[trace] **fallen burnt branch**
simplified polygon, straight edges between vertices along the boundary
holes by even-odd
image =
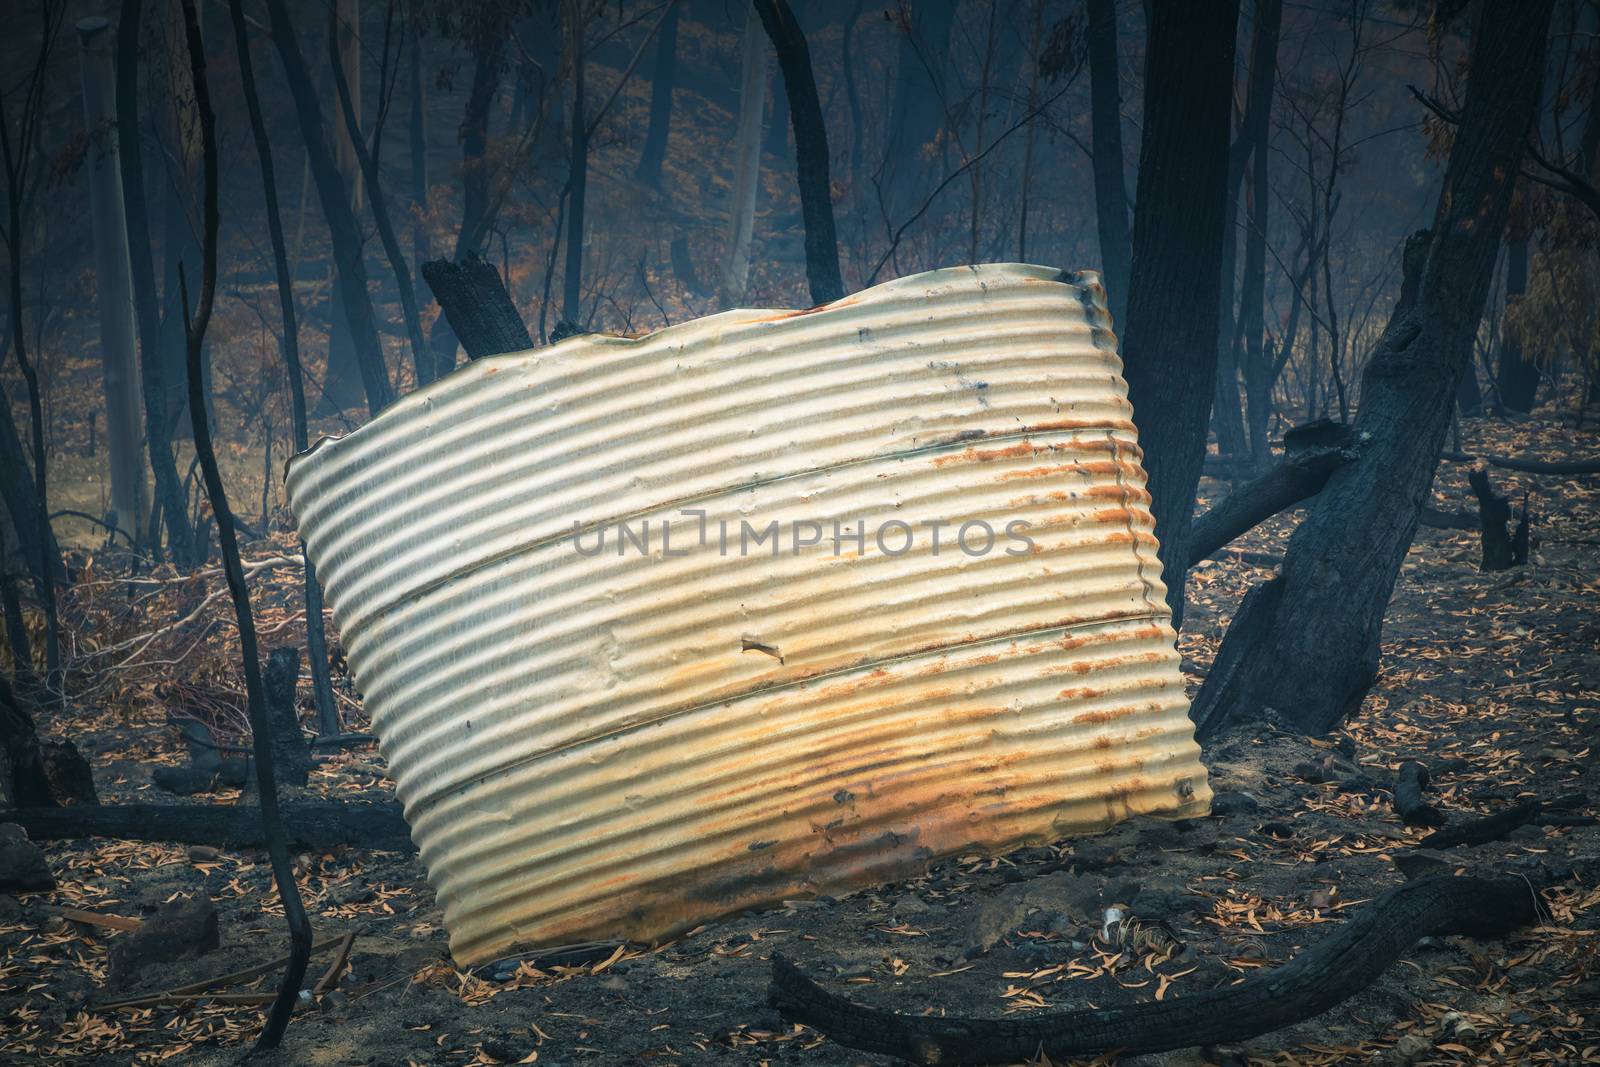
[[[1442,827],[1446,821],[1445,816],[1435,807],[1423,798],[1423,792],[1428,788],[1429,772],[1424,765],[1416,761],[1405,761],[1398,770],[1394,791],[1394,805],[1404,824],[1410,826]]]
[[[1476,516],[1461,512],[1448,512],[1425,505],[1419,515],[1419,524],[1428,528],[1454,530],[1476,530],[1480,527]]]
[[[257,1005],[271,1003],[276,994],[268,992],[257,992],[226,994],[207,993],[219,986],[236,984],[279,969],[290,961],[285,955],[271,961],[161,992],[110,1000],[93,1004],[97,1010],[134,1009],[162,1006],[186,1006],[198,1000],[208,1000],[213,1002]],[[312,956],[336,944],[340,948],[333,962],[313,987],[313,993],[320,995],[343,972],[355,935],[348,933],[322,938],[312,943],[309,950]]]
[[[1432,850],[1489,843],[1503,838],[1513,831],[1538,819],[1544,810],[1544,804],[1538,799],[1531,799],[1495,814],[1441,829],[1421,841],[1417,847]]]
[[[234,847],[264,846],[266,839],[259,808],[251,806],[126,804],[94,807],[0,809],[0,821],[21,824],[33,841],[98,837]],[[305,847],[322,848],[343,845],[379,850],[414,852],[415,848],[398,805],[308,801],[281,804],[288,842]]]
[[[782,956],[774,953],[769,1001],[788,1019],[806,1024],[844,1046],[926,1064],[1030,1062],[1042,1053],[1053,1060],[1110,1053],[1146,1053],[1245,1040],[1318,1015],[1370,985],[1420,937],[1450,934],[1492,937],[1541,920],[1543,908],[1537,893],[1523,877],[1429,877],[1384,893],[1329,936],[1283,965],[1234,985],[1158,1002],[1048,1014],[1031,1018],[982,1019],[899,1013],[860,1006],[823,989]]]
[[[1473,464],[1485,463],[1502,468],[1526,473],[1571,476],[1600,474],[1600,458],[1595,458],[1565,461],[1546,461],[1514,456],[1478,455],[1451,451],[1441,452],[1441,460]]]

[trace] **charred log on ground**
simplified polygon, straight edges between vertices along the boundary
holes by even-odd
[[[775,954],[769,1000],[787,1018],[810,1026],[845,1046],[925,1064],[1032,1062],[1041,1053],[1053,1060],[1109,1053],[1147,1053],[1245,1040],[1318,1015],[1367,987],[1421,937],[1454,934],[1492,938],[1541,920],[1544,908],[1537,892],[1522,877],[1443,877],[1422,878],[1381,895],[1332,934],[1282,965],[1233,985],[1167,1001],[1056,1013],[1025,1019],[982,1019],[899,1013],[861,1006],[822,988],[781,955]]]
[[[32,807],[0,810],[0,821],[20,824],[34,841],[102,837],[114,839],[212,845],[221,848],[261,847],[267,840],[260,810],[254,806],[126,804],[63,808]],[[407,852],[417,851],[398,805],[306,801],[281,804],[287,843],[310,848],[346,846],[377,850]]]

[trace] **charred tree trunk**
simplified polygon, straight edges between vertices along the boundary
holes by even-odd
[[[297,452],[304,452],[309,446],[303,370],[300,357],[297,314],[279,206],[271,148],[260,104],[241,0],[230,0],[229,5],[242,86],[261,174],[283,329],[282,348],[290,391],[292,431]],[[339,732],[339,718],[333,696],[323,617],[323,600],[314,565],[302,546],[308,651],[310,656],[313,691],[319,718],[319,730],[329,734]]]
[[[1241,456],[1249,446],[1240,389],[1241,355],[1246,353],[1244,313],[1251,294],[1241,293],[1238,320],[1234,316],[1234,286],[1238,236],[1239,196],[1250,160],[1264,161],[1268,154],[1268,131],[1276,80],[1276,64],[1282,12],[1282,0],[1261,0],[1255,6],[1246,104],[1237,138],[1230,149],[1220,279],[1217,383],[1213,419],[1222,453]],[[1251,180],[1252,212],[1263,209],[1268,192],[1265,181]],[[1260,291],[1254,294],[1255,331],[1260,338]],[[1252,285],[1250,256],[1251,250],[1247,250],[1245,286]],[[1264,275],[1264,266],[1255,268]],[[1247,241],[1255,236],[1247,231]]]
[[[1116,9],[1115,0],[1088,0],[1088,57],[1091,85],[1092,162],[1102,275],[1113,322],[1118,329],[1125,329],[1124,314],[1127,304],[1130,267],[1132,255],[1123,156]]]
[[[504,64],[507,29],[501,22],[487,18],[472,42],[471,50],[474,58],[473,77],[458,134],[461,145],[461,178],[463,193],[463,214],[453,253],[457,260],[482,251],[492,220],[489,213],[488,175],[486,158],[490,112],[497,94]],[[435,364],[435,377],[441,377],[455,368],[458,342],[447,318],[441,315],[436,319],[429,341]]]
[[[900,37],[894,95],[890,112],[882,170],[883,196],[891,222],[915,209],[932,186],[938,169],[925,158],[925,148],[935,140],[946,119],[947,94],[944,79],[957,5],[956,0],[922,0],[918,3],[898,6]],[[785,69],[786,88],[792,100],[795,88]],[[801,139],[796,127],[797,150]]]
[[[505,289],[498,271],[481,257],[474,254],[464,258],[460,264],[432,260],[422,266],[422,273],[470,359],[533,348],[533,343],[521,318]]]
[[[412,225],[413,260],[419,264],[426,262],[431,256],[428,234],[422,219],[428,202],[426,95],[423,73],[421,31],[414,17],[408,20],[407,34],[411,45],[408,61],[409,124],[408,131],[409,178],[410,182],[409,202],[413,217]]]
[[[62,568],[49,518],[47,464],[42,400],[37,372],[26,348],[22,283],[23,204],[33,152],[37,148],[38,126],[44,98],[43,87],[54,30],[50,8],[41,9],[42,35],[37,59],[23,86],[23,100],[19,138],[13,143],[10,121],[4,115],[4,95],[11,87],[0,88],[0,158],[3,162],[7,196],[7,237],[11,339],[13,353],[26,385],[31,427],[32,479],[26,478],[27,463],[11,422],[9,403],[5,409],[4,432],[0,432],[0,447],[15,452],[16,464],[0,482],[20,541],[33,540],[37,554],[27,556],[37,567],[35,572],[46,619],[47,663],[46,687],[59,687],[60,647],[55,585]],[[32,488],[31,499],[24,499],[23,487]]]
[[[829,173],[830,160],[827,137],[812,67],[808,45],[787,0],[752,0],[776,53],[785,84],[796,145],[796,167],[805,231],[805,246],[810,297],[815,305],[830,303],[844,295],[838,252]]]
[[[276,887],[285,912],[291,943],[290,961],[256,1048],[266,1052],[277,1046],[297,1002],[309,955],[311,934],[292,868],[278,803],[274,773],[273,724],[265,704],[251,604],[238,549],[233,520],[219,472],[203,398],[201,349],[213,306],[217,268],[218,212],[218,154],[202,45],[193,0],[182,0],[189,52],[203,142],[204,182],[201,286],[194,315],[189,318],[186,285],[179,283],[185,311],[187,377],[195,450],[217,526],[223,563],[238,627],[263,824]],[[282,0],[274,0],[274,22],[282,12]]]
[[[1123,336],[1125,371],[1143,453],[1174,623],[1181,622],[1190,525],[1204,453],[1215,380],[1220,278],[1217,270],[1223,238],[1237,0],[1217,5],[1192,5],[1183,0],[1154,0],[1151,7],[1144,117],[1127,318]]]
[[[369,413],[374,416],[391,403],[393,396],[369,293],[361,237],[343,179],[333,155],[323,125],[321,105],[307,69],[284,0],[266,0],[273,40],[284,67],[336,259],[338,295],[355,348]]]
[[[107,19],[95,17],[79,21],[84,115],[91,146],[88,161],[102,376],[106,413],[106,449],[114,524],[131,534],[137,547],[145,545],[150,511],[145,483],[144,442],[135,343],[133,295],[117,141],[96,136],[115,121],[114,75]]]
[[[53,808],[58,807],[46,773],[41,747],[31,715],[6,681],[0,677],[0,800],[16,808]]]
[[[181,6],[172,0],[153,5],[161,40],[166,96],[156,95],[161,104],[151,109],[158,152],[155,174],[162,219],[162,294],[160,328],[167,423],[176,438],[187,437],[186,343],[178,281],[180,265],[187,263],[192,268],[200,256],[193,205],[201,154],[194,89],[187,56]],[[198,551],[210,535],[195,530],[197,564],[205,559]],[[210,383],[209,354],[205,356],[208,392]]]
[[[1489,572],[1506,570],[1527,562],[1529,543],[1529,516],[1525,498],[1518,525],[1513,533],[1510,524],[1512,512],[1509,500],[1494,489],[1487,468],[1480,466],[1469,472],[1469,482],[1477,499],[1482,543],[1481,571]]]
[[[174,391],[163,343],[147,214],[138,109],[139,32],[143,0],[123,0],[117,36],[117,140],[123,168],[121,173],[136,324],[138,336],[146,447],[154,478],[155,499],[166,527],[168,555],[181,566],[197,565],[195,539],[189,524],[186,504],[173,453],[170,394]]]
[[[563,321],[574,328],[582,328],[581,277],[584,246],[583,242],[586,208],[589,132],[585,101],[585,72],[584,25],[581,4],[573,2],[568,19],[573,61],[573,96],[568,186],[569,190],[562,309]]]
[[[1427,497],[1450,418],[1458,380],[1465,371],[1484,305],[1515,179],[1537,103],[1552,2],[1482,5],[1476,20],[1465,109],[1450,155],[1432,233],[1410,259],[1423,259],[1413,294],[1405,293],[1366,366],[1356,429],[1362,455],[1335,472],[1291,540],[1280,577],[1246,595],[1192,711],[1202,732],[1211,732],[1228,714],[1256,714],[1269,707],[1306,733],[1325,733],[1358,705],[1376,676],[1383,614]]]
[[[648,127],[636,174],[639,181],[654,188],[660,188],[661,173],[670,132],[677,61],[677,42],[680,3],[674,2],[660,26],[652,78]]]
[[[282,647],[273,650],[268,657],[263,683],[265,710],[272,723],[272,741],[274,770],[285,784],[297,787],[305,787],[311,765],[311,753],[299,723],[296,707],[296,693],[299,675],[300,655],[298,648]]]
[[[12,418],[9,398],[0,387],[0,495],[9,514],[23,560],[42,599],[46,594],[46,588],[66,580],[66,572],[58,544],[41,506],[41,497],[31,471],[31,462]]]
[[[42,688],[35,669],[32,649],[14,575],[6,565],[9,561],[9,544],[0,548],[0,611],[2,611],[8,647],[13,659],[13,676],[16,691],[25,698],[34,699],[40,695]]]
[[[338,34],[329,34],[331,67],[347,139],[353,153],[380,239],[395,277],[419,387],[433,380],[435,366],[422,334],[411,273],[399,245],[389,214],[387,200],[383,194],[377,163],[368,151],[360,131],[356,100],[343,72]]]
[[[725,261],[719,293],[719,307],[725,310],[736,306],[743,298],[747,285],[761,162],[761,137],[767,75],[766,57],[768,44],[756,12],[749,9],[742,37],[741,60],[741,95],[735,140],[733,190],[728,224]]]
[[[1496,377],[1496,389],[1500,406],[1505,410],[1525,414],[1531,412],[1535,404],[1539,382],[1538,367],[1526,353],[1520,336],[1516,331],[1503,329],[1500,338],[1500,351]],[[1525,223],[1507,242],[1505,297],[1508,310],[1526,294],[1529,266],[1529,236]],[[1514,219],[1512,225],[1516,230],[1518,221]]]

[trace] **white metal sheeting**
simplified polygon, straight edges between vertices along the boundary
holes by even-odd
[[[353,435],[320,443],[290,466],[289,494],[441,905],[457,961],[471,965],[522,946],[607,937],[655,940],[737,910],[914,874],[936,857],[1045,841],[1142,813],[1181,817],[1206,811],[1210,795],[1188,717],[1129,405],[1098,279],[1030,265],[944,269],[882,285],[811,312],[730,311],[633,340],[585,335],[545,349],[481,360],[402,400]],[[981,519],[997,536],[988,552],[975,524],[962,552],[955,534]],[[744,543],[775,521],[778,542]],[[946,523],[934,552],[929,523]]]

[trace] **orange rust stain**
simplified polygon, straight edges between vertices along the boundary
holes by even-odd
[[[1085,473],[1115,477],[1120,476],[1134,479],[1142,484],[1144,480],[1144,474],[1141,468],[1133,463],[1110,460],[1094,460],[1073,465],[1075,469]]]
[[[858,302],[858,297],[850,296],[827,304],[823,304],[807,308],[778,312],[758,321],[779,321],[814,314],[832,309],[851,306]]]
[[[1127,419],[1104,418],[1092,420],[1055,420],[1033,424],[1025,428],[1030,432],[1045,432],[1087,429],[1137,431],[1134,423]]]
[[[1064,689],[1058,692],[1058,698],[1065,700],[1082,700],[1093,699],[1106,695],[1110,690],[1083,687]],[[1126,713],[1126,709],[1113,712],[1097,711],[1086,712],[1073,718],[1073,722],[1090,724],[1109,721]]]
[[[1092,498],[1124,501],[1149,505],[1152,501],[1151,495],[1143,486],[1135,485],[1102,484],[1086,487],[1081,494]]]
[[[1074,468],[1070,465],[1057,465],[1053,466],[1041,466],[1005,472],[998,476],[997,481],[1004,482],[1023,479],[1039,479],[1060,476],[1071,472]]]

